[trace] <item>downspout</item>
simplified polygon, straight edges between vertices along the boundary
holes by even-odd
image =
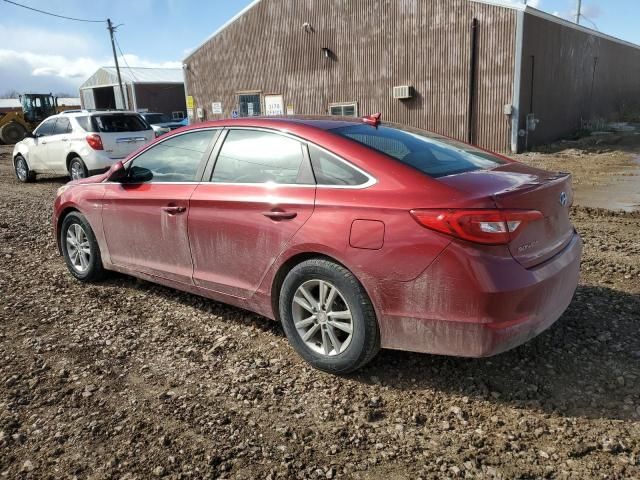
[[[473,144],[475,138],[474,123],[475,112],[474,110],[476,98],[477,63],[477,41],[478,19],[473,17],[471,24],[470,66],[469,77],[468,113],[467,126],[467,141],[469,144]]]
[[[516,11],[515,56],[513,79],[513,91],[511,121],[511,152],[515,154],[519,152],[519,134],[520,116],[521,110],[520,105],[521,83],[523,47],[524,31],[524,22],[525,10]]]

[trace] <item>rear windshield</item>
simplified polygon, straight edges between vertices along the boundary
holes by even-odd
[[[121,132],[130,132],[143,131],[151,129],[147,122],[139,115],[135,114],[111,114],[107,115],[96,115],[88,117],[77,117],[76,119],[80,125],[85,131],[92,132],[112,133]]]
[[[428,175],[435,178],[477,170],[494,168],[506,162],[498,157],[463,143],[423,131],[406,128],[392,127],[383,125],[376,127],[363,124],[336,128],[331,131],[387,155]]]

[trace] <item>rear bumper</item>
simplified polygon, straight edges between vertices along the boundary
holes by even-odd
[[[85,164],[91,175],[102,173],[110,168],[114,164],[119,161],[123,160],[123,158],[111,158],[103,151],[98,151],[92,150],[86,155],[82,157]]]
[[[464,246],[451,244],[421,277],[412,282],[407,282],[398,293],[402,299],[389,307],[390,314],[382,314],[380,324],[383,347],[411,351],[467,357],[483,357],[495,355],[521,345],[550,327],[568,307],[578,284],[582,243],[577,232],[566,247],[549,261],[532,269],[525,269],[512,258],[473,256]]]

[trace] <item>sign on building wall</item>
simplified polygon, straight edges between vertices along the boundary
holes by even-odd
[[[222,104],[221,102],[213,102],[212,105],[212,114],[221,114],[223,113]]]
[[[194,104],[195,104],[193,96],[188,95],[186,100],[187,102],[187,108],[190,109],[194,109]]]
[[[266,115],[269,116],[280,115],[284,114],[283,95],[265,95],[264,98]]]
[[[289,115],[294,115],[295,113],[294,106],[289,104],[288,106],[287,104],[287,109],[286,114]]]

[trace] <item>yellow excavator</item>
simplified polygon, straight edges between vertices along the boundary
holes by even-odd
[[[57,97],[55,97],[51,94],[24,94],[19,96],[21,107],[21,111],[13,111],[6,113],[0,113],[0,141],[6,144],[13,144],[22,140],[26,135],[34,130],[43,120],[52,115],[58,113]]]

